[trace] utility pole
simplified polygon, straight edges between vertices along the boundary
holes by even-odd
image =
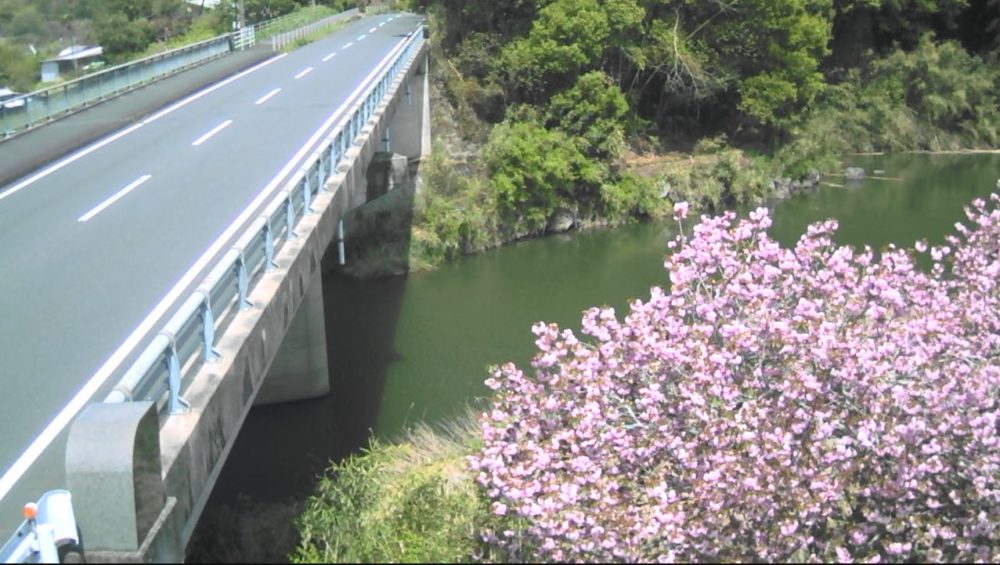
[[[235,18],[233,24],[235,30],[242,29],[245,25],[245,21],[244,0],[233,0],[232,6],[234,7],[235,11]]]

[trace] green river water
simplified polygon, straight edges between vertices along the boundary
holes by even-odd
[[[256,500],[302,499],[310,493],[316,476],[328,463],[366,445],[369,433],[389,439],[416,421],[435,421],[457,415],[488,391],[483,384],[489,365],[512,361],[527,369],[533,350],[532,323],[542,320],[578,330],[581,312],[592,305],[613,305],[621,317],[631,298],[647,299],[650,287],[666,281],[662,260],[675,224],[666,221],[531,240],[453,262],[433,272],[362,282],[333,275],[324,284],[333,393],[325,398],[252,410],[209,505],[229,503],[241,492]],[[770,204],[774,219],[772,234],[784,245],[793,244],[809,223],[832,217],[840,221],[838,242],[879,248],[891,242],[910,247],[918,238],[939,243],[964,216],[962,209],[971,199],[994,192],[1000,171],[1000,155],[916,155],[857,157],[844,164],[860,166],[892,180],[869,180],[842,188],[827,186]],[[845,185],[843,178],[830,176],[823,181]]]

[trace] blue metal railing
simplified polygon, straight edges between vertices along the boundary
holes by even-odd
[[[273,29],[278,28],[297,18],[297,13],[247,26],[231,33],[156,54],[94,73],[57,85],[41,89],[3,101],[0,105],[0,140],[4,139],[111,97],[124,93],[175,73],[231,52],[253,47],[258,39],[270,37]],[[282,45],[354,16],[358,10],[351,9],[279,35]]]
[[[163,77],[230,52],[232,47],[230,34],[217,37],[113,67],[54,86],[38,90],[4,101],[0,108],[0,130],[5,138],[102,100],[131,90]]]
[[[142,352],[104,402],[124,402],[134,400],[165,401],[164,407],[171,414],[182,413],[189,407],[181,394],[183,377],[194,373],[203,363],[218,361],[219,355],[215,348],[222,329],[237,312],[254,306],[250,300],[250,293],[264,273],[277,268],[275,257],[282,245],[298,237],[295,228],[304,217],[313,212],[311,205],[316,196],[326,190],[325,183],[345,161],[344,156],[383,101],[395,92],[423,44],[423,35],[417,27],[406,42],[396,48],[395,55],[380,74],[353,102],[352,110],[346,114],[301,167],[263,209],[262,213],[252,222]]]

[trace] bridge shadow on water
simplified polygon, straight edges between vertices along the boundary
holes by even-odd
[[[331,464],[366,447],[379,420],[388,368],[399,357],[394,345],[407,279],[406,274],[361,280],[348,275],[339,264],[335,243],[323,259],[323,291],[331,391],[326,396],[310,400],[254,407],[249,414],[227,460],[188,547],[187,562],[286,562],[299,541],[294,521],[301,514],[317,480]],[[413,186],[403,186],[347,215],[345,219],[348,234],[347,261],[366,255],[392,255],[393,270],[405,270],[413,205]],[[361,236],[352,237],[351,222]],[[392,211],[386,210],[385,201],[390,201]],[[379,194],[369,189],[369,199]],[[372,235],[372,228],[380,229],[379,235]]]

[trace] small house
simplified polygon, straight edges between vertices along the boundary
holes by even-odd
[[[103,48],[99,46],[89,46],[75,45],[61,50],[57,57],[43,61],[41,65],[41,81],[48,82],[58,80],[62,74],[73,72],[84,67],[89,64],[102,60]]]

